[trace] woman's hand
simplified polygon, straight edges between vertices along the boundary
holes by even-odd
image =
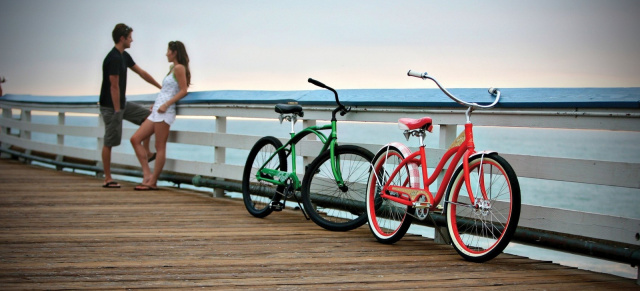
[[[168,107],[166,104],[162,104],[158,109],[158,112],[161,113],[165,113],[167,111]]]

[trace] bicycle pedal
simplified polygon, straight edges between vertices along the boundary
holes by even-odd
[[[444,207],[441,205],[437,205],[435,209],[433,209],[433,213],[437,213],[440,214],[444,211]]]
[[[273,211],[282,211],[285,207],[285,205],[283,203],[279,202],[271,202],[270,207]]]
[[[414,202],[414,203],[413,207],[417,209],[421,209],[430,208],[431,206],[431,204],[427,202]]]

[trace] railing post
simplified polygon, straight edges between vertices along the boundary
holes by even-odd
[[[6,108],[2,108],[2,118],[8,120],[12,118],[12,108],[8,108],[4,107]],[[11,132],[11,127],[2,126],[1,129],[1,134],[9,136]],[[11,145],[6,143],[2,143],[0,146],[5,149],[9,149]],[[3,152],[0,156],[0,157],[6,157],[11,155],[6,154]]]
[[[440,130],[439,135],[439,149],[447,149],[453,142],[457,136],[457,127],[456,123],[451,125],[439,125]],[[444,171],[447,167],[452,165],[446,165],[442,172],[439,175],[437,181],[437,186],[438,188],[443,181],[444,175]]]
[[[23,125],[22,128],[26,127],[31,123],[32,119],[32,115],[30,110],[22,110],[21,112],[20,121]],[[31,131],[21,129],[19,134],[21,139],[30,140],[31,140]],[[25,154],[27,155],[31,155],[31,150],[29,149],[25,149]],[[31,160],[25,158],[24,163],[29,164],[31,163]]]
[[[214,160],[215,158],[214,164],[218,165],[222,165],[226,163],[226,148],[224,147],[214,146]],[[227,133],[227,116],[216,116],[216,133]],[[224,197],[224,189],[215,188],[213,195],[215,197]],[[224,180],[220,178],[216,179]]]
[[[449,146],[455,139],[457,135],[457,124],[451,124],[447,125],[439,125],[439,149],[447,149]],[[448,234],[448,231],[446,227],[441,227],[436,225],[435,227],[440,228],[434,231],[434,242],[442,244],[448,244],[451,240]],[[454,165],[447,165],[443,170],[438,176],[436,186],[438,190],[440,185],[441,184],[447,181],[443,181],[444,177],[444,170],[449,166],[456,166]]]
[[[62,129],[65,125],[65,121],[66,117],[64,112],[59,112],[58,115],[58,126]],[[64,146],[64,137],[66,137],[62,134],[58,134],[57,137],[57,144],[61,146]],[[58,154],[57,156],[56,154],[56,161],[63,161],[63,157],[64,158],[62,154]],[[61,170],[64,169],[60,166],[57,166],[57,170]]]
[[[302,127],[305,128],[312,126],[316,126],[317,122],[314,118],[313,120],[308,119],[304,119],[303,122]],[[306,172],[306,165],[309,165],[315,158],[315,156],[312,157],[308,156],[304,156],[303,159],[303,164],[305,167],[301,167]],[[317,136],[313,134],[310,134],[305,137],[306,140],[317,140]]]
[[[31,123],[32,118],[31,111],[27,110],[22,110],[20,120],[22,123],[27,124]],[[31,131],[25,130],[20,130],[20,138],[30,140],[31,138]]]
[[[10,108],[2,108],[2,117],[5,119],[11,119],[12,117],[12,109]],[[8,135],[10,134],[10,128],[8,127],[2,126],[2,133]]]

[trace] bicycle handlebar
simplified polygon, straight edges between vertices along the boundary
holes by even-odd
[[[319,87],[325,88],[334,91],[331,88],[324,84],[323,83],[311,78],[310,79],[309,77],[308,82],[313,84]]]
[[[351,111],[351,107],[346,107],[342,104],[340,103],[337,91],[321,82],[311,78],[308,78],[308,82],[319,87],[324,88],[333,92],[335,97],[335,100],[338,105],[338,109],[337,107],[335,111],[334,109],[334,117],[336,111],[340,111],[340,115],[343,116],[348,112]]]
[[[498,88],[489,88],[488,92],[492,95],[496,97],[493,103],[486,105],[482,105],[475,103],[467,102],[460,99],[456,97],[449,92],[443,87],[440,84],[435,78],[431,76],[426,72],[422,73],[410,70],[409,70],[407,74],[409,76],[415,77],[419,78],[432,80],[447,96],[459,104],[464,105],[462,106],[467,106],[474,109],[477,108],[485,109],[494,107],[499,101],[501,94]]]

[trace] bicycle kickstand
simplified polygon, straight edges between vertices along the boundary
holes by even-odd
[[[297,203],[306,220],[310,220],[310,219],[307,214],[304,208],[301,204],[300,201],[295,194],[293,196]]]

